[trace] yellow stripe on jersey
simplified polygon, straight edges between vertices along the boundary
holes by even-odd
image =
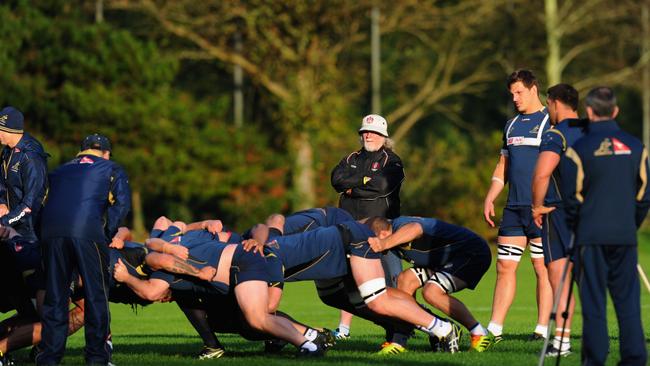
[[[561,138],[562,139],[563,151],[566,151],[567,147],[567,144],[566,139],[562,133],[562,132],[556,129],[549,129],[548,132],[550,132],[558,134]]]
[[[641,158],[639,174],[642,183],[640,188],[637,194],[636,198],[637,202],[642,200],[646,189],[647,183],[647,175],[646,164],[648,157],[648,150],[644,147]]]
[[[570,147],[566,150],[565,156],[570,159],[575,163],[577,167],[576,182],[576,188],[575,197],[580,203],[584,203],[584,198],[582,194],[584,178],[584,171],[581,159],[575,150]]]

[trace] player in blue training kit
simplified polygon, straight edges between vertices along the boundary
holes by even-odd
[[[620,129],[615,119],[619,111],[613,91],[606,87],[599,87],[590,91],[584,99],[589,122],[587,134],[568,148],[560,163],[567,220],[575,235],[575,275],[579,290],[582,307],[583,324],[582,335],[582,366],[604,365],[608,357],[610,339],[607,328],[607,289],[610,294],[617,315],[620,346],[620,365],[647,365],[647,347],[641,319],[640,284],[637,269],[638,259],[637,230],[643,222],[650,206],[650,188],[648,184],[648,151],[638,139]]]
[[[570,348],[570,330],[574,307],[575,303],[573,299],[568,299],[569,289],[572,285],[570,278],[571,263],[566,262],[571,260],[572,249],[571,238],[572,234],[566,222],[566,215],[560,190],[563,179],[557,167],[566,150],[584,135],[585,127],[583,121],[577,119],[578,93],[572,86],[565,84],[559,84],[547,89],[547,107],[553,128],[548,130],[544,133],[540,147],[540,154],[534,173],[532,190],[533,196],[533,217],[538,227],[542,228],[542,237],[544,252],[544,259],[548,269],[550,283],[558,303],[559,310],[556,314],[556,326],[553,341],[546,351],[547,356],[565,356],[571,353]],[[562,280],[565,280],[560,298],[558,294]],[[562,279],[564,268],[568,269],[566,277]],[[565,322],[562,314],[568,309]]]
[[[355,220],[346,210],[330,206],[322,208],[314,208],[297,212],[287,216],[282,220],[282,215],[275,214],[270,216],[267,222],[270,231],[277,230],[274,226],[282,226],[282,231],[281,235],[290,235],[315,229],[319,227],[329,227],[341,223]],[[274,232],[279,234],[279,231]]]
[[[300,355],[315,356],[323,355],[324,350],[298,332],[288,320],[269,313],[269,297],[268,284],[271,280],[263,257],[243,250],[241,245],[224,243],[218,240],[213,233],[201,230],[194,230],[184,233],[181,227],[172,226],[164,228],[155,228],[152,234],[160,237],[147,239],[146,245],[158,253],[150,253],[147,257],[147,264],[155,270],[150,279],[145,281],[129,276],[120,269],[118,281],[124,282],[143,298],[154,301],[166,296],[170,289],[224,294],[233,293],[249,325],[256,330],[267,333],[293,344],[299,349]],[[202,281],[208,281],[210,286],[204,286]],[[174,274],[188,275],[180,278]]]
[[[534,169],[539,153],[539,147],[542,135],[550,126],[548,113],[539,100],[537,81],[534,75],[529,70],[517,70],[508,77],[508,86],[514,103],[519,114],[507,122],[504,130],[501,154],[493,175],[491,185],[484,202],[484,218],[489,225],[495,227],[491,218],[494,214],[494,202],[504,187],[505,183],[509,183],[508,199],[504,209],[498,234],[497,277],[493,299],[491,320],[487,328],[495,337],[496,343],[502,339],[503,325],[508,311],[514,299],[516,287],[516,271],[522,255],[529,242],[531,257],[537,280],[537,291],[538,313],[537,325],[530,340],[546,337],[548,320],[552,305],[552,293],[545,264],[540,230],[532,220],[531,206],[532,202],[531,183]]]
[[[477,321],[463,303],[450,295],[466,288],[474,289],[491,264],[491,254],[486,241],[468,229],[431,218],[402,216],[392,220],[393,234],[384,239],[372,238],[368,241],[375,252],[391,250],[410,263],[414,266],[401,273],[398,282],[398,288],[412,295],[418,288],[423,287],[422,295],[427,302],[462,324],[470,331],[472,348],[480,352],[487,350],[491,346],[492,337],[488,336],[487,330]]]
[[[363,301],[370,310],[380,315],[393,317],[417,326],[421,330],[432,336],[442,339],[449,352],[457,352],[458,326],[429,314],[417,305],[413,298],[398,290],[386,287],[380,260],[381,253],[374,253],[368,245],[368,238],[376,236],[383,237],[390,234],[390,225],[385,218],[373,217],[364,224],[354,221],[347,222],[331,227],[320,228],[302,233],[275,238],[266,244],[265,248],[271,255],[279,260],[276,266],[276,271],[283,271],[285,281],[318,280],[332,280],[348,275],[348,267],[346,254],[350,254],[349,268],[360,295],[359,302]],[[334,290],[339,290],[340,284],[335,284]]]

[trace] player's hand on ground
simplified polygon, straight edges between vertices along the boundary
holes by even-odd
[[[122,249],[124,246],[124,240],[120,239],[121,238],[114,237],[109,245],[110,248],[118,249]]]
[[[173,300],[171,290],[169,289],[167,289],[163,295],[162,294],[160,298],[158,301],[162,303],[165,303],[170,302]]]
[[[484,204],[484,218],[487,223],[492,227],[495,227],[495,225],[491,218],[495,216],[494,205],[492,201],[485,201]]]
[[[203,223],[204,229],[214,235],[222,231],[223,227],[222,221],[218,220],[205,220]]]
[[[243,249],[247,252],[253,250],[253,254],[259,252],[263,257],[264,253],[263,255],[264,244],[257,241],[258,240],[252,239],[247,239],[249,240],[244,240],[242,243]]]
[[[367,239],[370,246],[374,252],[379,253],[383,251],[384,249],[384,245],[383,240],[376,237],[371,237]]]
[[[9,213],[9,209],[7,205],[5,204],[0,204],[0,217],[4,216]]]
[[[540,207],[536,207],[532,208],[532,211],[533,219],[536,225],[540,228],[542,227],[543,221],[543,215],[547,214],[555,210],[555,207],[554,207],[538,206]]]
[[[199,271],[198,277],[203,280],[211,282],[216,275],[217,271],[218,270],[214,267],[210,266],[206,266],[202,268]]]
[[[181,245],[178,245],[170,244],[171,246],[169,252],[171,254],[181,259],[186,260],[187,260],[189,256],[189,249]]]
[[[127,268],[121,260],[122,259],[118,259],[118,261],[114,266],[113,276],[116,281],[121,282],[125,282],[127,279],[129,275]]]

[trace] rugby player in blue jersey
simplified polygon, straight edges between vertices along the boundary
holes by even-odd
[[[478,352],[483,352],[491,346],[493,339],[462,302],[450,295],[466,288],[474,289],[491,264],[491,254],[486,241],[468,229],[431,218],[400,216],[392,221],[393,234],[384,238],[369,238],[369,244],[375,252],[380,253],[387,250],[391,250],[403,259],[411,263],[413,267],[402,272],[398,280],[398,288],[413,296],[418,288],[423,287],[422,296],[429,303],[466,327],[471,333],[471,347]]]
[[[539,99],[537,80],[530,70],[517,70],[508,77],[507,85],[516,108],[519,114],[507,122],[503,134],[503,144],[499,160],[493,173],[492,182],[484,202],[484,218],[491,227],[495,226],[491,218],[495,213],[494,202],[504,187],[505,183],[509,183],[508,198],[504,208],[498,235],[497,277],[492,307],[492,314],[488,329],[495,337],[496,343],[502,339],[503,325],[508,311],[513,301],[516,288],[516,271],[525,248],[529,244],[533,266],[537,277],[537,296],[538,312],[537,325],[530,339],[541,339],[546,336],[548,320],[552,305],[552,293],[544,260],[540,228],[536,226],[532,219],[531,209],[532,199],[531,189],[533,172],[538,157],[542,134],[550,127],[549,118],[546,110]]]
[[[359,302],[363,301],[370,310],[380,315],[392,317],[414,325],[426,333],[441,340],[446,350],[452,353],[458,351],[458,326],[452,323],[428,313],[419,306],[412,297],[397,289],[387,288],[380,260],[381,253],[374,253],[368,245],[368,238],[376,236],[382,238],[391,234],[390,224],[385,218],[373,217],[362,223],[351,221],[328,227],[324,227],[298,234],[273,238],[263,247],[273,257],[278,259],[277,270],[282,271],[285,281],[320,280],[338,279],[351,274],[360,295]],[[349,263],[346,257],[349,253]]]

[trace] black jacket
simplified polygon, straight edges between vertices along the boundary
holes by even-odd
[[[356,219],[374,216],[381,216],[389,218],[394,218],[400,216],[400,206],[399,191],[405,176],[401,159],[392,150],[383,148],[375,152],[369,152],[364,149],[354,152],[342,159],[332,172],[331,177],[331,182],[336,191],[340,193],[339,207],[346,210]]]

